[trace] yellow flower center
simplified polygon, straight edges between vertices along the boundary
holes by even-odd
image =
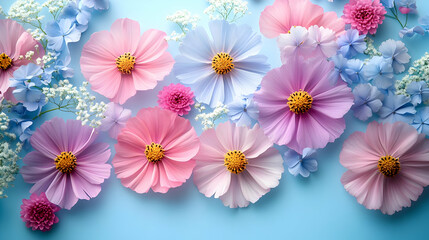
[[[218,53],[213,57],[212,62],[212,67],[217,74],[221,75],[229,73],[232,69],[234,69],[233,59],[229,54],[222,52],[220,53]]]
[[[75,155],[71,152],[62,152],[61,154],[56,157],[55,161],[56,169],[63,173],[71,173],[75,168],[77,164],[76,163],[76,159]]]
[[[392,177],[398,174],[400,170],[400,165],[399,158],[395,158],[389,155],[387,155],[382,157],[381,157],[378,162],[378,170],[383,174],[388,177]]]
[[[313,100],[312,96],[305,91],[302,91],[300,88],[300,91],[296,91],[293,93],[288,97],[288,101],[287,103],[290,109],[290,111],[294,112],[295,114],[299,114],[304,113],[311,109]]]
[[[224,157],[224,164],[231,173],[239,174],[245,170],[248,163],[247,159],[246,159],[244,154],[240,151],[236,150],[232,151],[227,152]]]
[[[132,56],[129,52],[119,56],[116,60],[116,65],[119,71],[124,74],[130,74],[134,68],[136,57]]]
[[[160,144],[157,144],[152,142],[151,145],[146,145],[146,148],[145,153],[146,157],[149,162],[156,163],[161,160],[164,156],[164,150]]]
[[[5,53],[1,53],[0,56],[0,69],[5,70],[7,70],[10,66],[11,68],[12,63],[12,59],[7,55]]]

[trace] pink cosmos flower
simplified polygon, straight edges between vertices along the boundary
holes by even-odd
[[[59,220],[55,213],[61,209],[54,204],[49,201],[46,197],[45,193],[41,192],[40,196],[34,193],[30,197],[30,199],[23,199],[21,207],[21,219],[25,222],[27,227],[31,228],[34,230],[49,231],[56,222],[57,224]]]
[[[32,193],[38,193],[45,192],[48,200],[64,209],[71,209],[79,199],[84,199],[88,200],[97,196],[101,190],[100,184],[110,176],[110,172],[111,166],[106,163],[110,157],[110,150],[108,144],[94,142],[97,136],[96,130],[88,126],[82,126],[82,122],[77,120],[69,120],[66,122],[58,117],[44,123],[31,137],[30,142],[35,151],[30,152],[24,157],[23,161],[26,165],[21,168],[20,172],[26,182],[34,184],[30,191]]]
[[[125,125],[127,121],[131,116],[131,110],[129,109],[125,109],[120,105],[112,102],[108,104],[107,103],[107,108],[104,114],[105,118],[101,120],[100,130],[103,131],[109,131],[109,136],[114,139],[116,139],[120,131]]]
[[[111,27],[111,31],[102,31],[93,34],[88,42],[84,45],[80,62],[83,75],[90,83],[93,90],[103,95],[112,101],[121,104],[125,103],[128,99],[136,94],[136,90],[144,90],[153,89],[171,70],[174,64],[174,60],[170,54],[166,51],[168,47],[167,41],[165,40],[166,34],[160,30],[151,29],[140,35],[140,26],[138,22],[126,18],[116,20]]]
[[[351,29],[357,29],[361,35],[370,33],[371,34],[375,34],[377,30],[379,24],[382,24],[385,17],[384,15],[387,13],[384,7],[379,0],[350,0],[350,2],[345,5],[343,11],[344,15],[342,17],[346,24],[351,24]]]
[[[344,143],[343,148],[340,154],[340,163],[349,170],[343,174],[341,181],[347,191],[356,198],[359,203],[364,205],[367,209],[379,209],[385,214],[390,215],[411,205],[411,200],[416,201],[423,191],[423,188],[429,184],[429,140],[425,138],[425,134],[418,134],[415,128],[403,122],[388,123],[384,124],[373,122],[368,125],[366,133],[360,132],[353,133]]]
[[[191,106],[195,103],[193,99],[194,95],[190,88],[179,83],[177,84],[170,84],[169,86],[165,86],[158,94],[158,103],[160,107],[175,112],[180,116],[188,114],[191,110]]]
[[[15,21],[8,19],[0,19],[0,90],[0,98],[6,93],[5,97],[9,100],[15,100],[11,91],[6,92],[9,88],[9,78],[13,77],[13,72],[22,65],[26,65],[32,61],[24,58],[20,60],[20,56],[25,56],[27,52],[32,51],[34,52],[32,59],[40,58],[44,56],[44,50],[41,44],[34,39],[22,26]]]
[[[171,111],[158,108],[147,108],[139,111],[136,117],[130,119],[118,135],[118,142],[115,146],[116,154],[113,160],[113,165],[117,176],[125,187],[129,188],[139,193],[147,193],[151,187],[154,192],[166,193],[170,188],[174,188],[180,186],[191,176],[195,163],[194,157],[197,153],[200,146],[198,136],[188,120],[181,117]]]
[[[251,130],[247,127],[239,127],[232,123],[226,122],[218,125],[216,130],[212,129],[204,131],[200,137],[201,147],[196,158],[196,166],[194,172],[194,182],[201,193],[208,197],[214,196],[221,199],[224,205],[232,208],[248,206],[250,202],[254,203],[273,188],[277,186],[284,170],[282,157],[279,153],[273,146],[272,142],[266,137],[257,124]]]
[[[324,12],[323,8],[314,4],[309,0],[275,0],[274,4],[266,7],[261,14],[259,22],[260,30],[263,35],[268,38],[274,38],[283,33],[288,33],[293,26],[301,26],[307,28],[314,25],[331,29],[335,32],[337,36],[341,35],[344,30],[345,25],[342,19],[337,17],[335,12]]]
[[[280,67],[272,70],[263,78],[260,91],[255,93],[255,100],[260,110],[259,121],[265,133],[271,140],[280,145],[286,145],[301,154],[304,148],[310,148],[315,149],[325,147],[328,142],[332,142],[341,135],[345,128],[345,121],[343,117],[349,110],[353,103],[354,98],[350,88],[345,84],[340,82],[332,86],[334,76],[331,74],[334,68],[333,62],[329,62],[323,57],[318,57],[305,60],[299,57],[295,57]]]

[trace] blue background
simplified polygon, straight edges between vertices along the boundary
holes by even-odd
[[[62,210],[57,213],[61,221],[49,232],[34,232],[26,227],[20,217],[20,207],[22,198],[28,198],[31,185],[24,182],[19,174],[13,186],[6,191],[10,198],[0,200],[0,239],[153,239],[259,239],[263,238],[302,239],[429,239],[429,189],[425,190],[417,202],[413,202],[412,206],[392,216],[384,215],[378,211],[367,210],[345,191],[339,179],[346,170],[340,165],[338,157],[344,140],[353,132],[357,130],[364,131],[368,122],[360,122],[349,113],[346,117],[347,128],[341,137],[319,152],[319,170],[308,178],[294,177],[285,170],[279,186],[264,196],[256,203],[242,209],[230,209],[224,206],[219,199],[207,198],[199,192],[190,179],[184,185],[165,194],[148,193],[138,194],[122,186],[112,171],[111,177],[102,185],[103,189],[97,197],[89,201],[81,200],[70,211]],[[169,33],[176,29],[174,24],[166,21],[165,16],[181,9],[187,9],[201,16],[200,25],[207,26],[208,18],[202,12],[209,5],[203,0],[157,0],[153,1],[131,0],[111,0],[111,6],[108,11],[94,14],[87,31],[83,34],[80,42],[70,44],[72,55],[72,65],[76,73],[72,82],[79,83],[84,79],[80,71],[79,59],[82,48],[92,33],[102,30],[108,30],[113,22],[118,18],[127,17],[140,22],[142,32],[150,28],[157,28]],[[162,87],[176,80],[169,76],[153,90],[139,93],[125,104],[125,108],[131,108],[134,116],[142,107],[157,106],[157,93]],[[254,31],[259,31],[258,21],[260,13],[266,5],[272,4],[273,0],[249,0],[249,8],[252,14],[243,18],[238,22],[250,24]],[[408,48],[413,61],[421,57],[429,48],[428,37],[418,37],[403,40]],[[387,18],[377,32],[376,45],[389,38],[398,39],[399,23]],[[263,39],[262,53],[268,56],[272,67],[280,66],[279,54],[275,40]],[[336,11],[340,16],[344,5],[348,1],[340,0],[331,3],[326,0],[311,0],[317,4],[322,5],[326,11]],[[417,0],[418,8],[422,15],[429,12],[429,0]],[[193,120],[196,113],[194,110],[187,118],[191,120],[200,135],[202,126]],[[171,41],[169,50],[174,57],[178,54],[178,44]],[[13,0],[1,0],[1,4],[6,11]],[[57,112],[44,119],[50,118],[56,115],[67,118],[73,117]],[[416,22],[416,18],[412,17],[408,26],[413,26]],[[114,142],[104,134],[102,136],[113,146]],[[42,118],[36,123],[37,127],[43,122]],[[107,100],[97,94],[99,100]],[[287,149],[279,146],[282,153]]]

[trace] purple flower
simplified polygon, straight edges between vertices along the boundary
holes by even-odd
[[[316,150],[310,148],[306,148],[304,149],[303,150],[303,154],[301,155],[296,152],[292,150],[287,151],[284,155],[284,158],[286,163],[288,167],[289,172],[296,177],[299,173],[302,177],[307,177],[309,176],[311,172],[315,172],[318,168],[318,164],[316,158]]]
[[[116,139],[120,131],[123,127],[125,127],[127,121],[131,116],[131,110],[127,109],[125,109],[120,105],[112,102],[107,105],[107,108],[104,114],[105,118],[101,120],[102,125],[101,123],[100,130],[103,131],[109,131],[109,136],[112,138]]]
[[[368,80],[373,80],[373,84],[379,88],[382,89],[387,89],[393,86],[394,81],[394,77],[392,65],[391,61],[387,60],[380,56],[375,56],[364,66],[363,70],[365,75]]]
[[[407,37],[411,37],[415,35],[415,34],[419,34],[423,36],[425,33],[425,29],[424,29],[420,26],[416,26],[412,28],[407,28],[405,27],[404,29],[400,30],[399,35],[402,39],[405,35]]]
[[[367,35],[359,35],[359,31],[355,29],[349,29],[349,30],[338,38],[337,41],[339,48],[339,52],[346,58],[350,58],[358,54],[358,53],[362,53],[364,52],[366,48],[366,44],[364,40],[365,36]]]
[[[412,120],[416,111],[412,103],[411,102],[410,98],[403,95],[396,95],[390,92],[384,99],[382,108],[379,110],[378,114],[382,122],[388,122],[392,123],[398,121],[402,121],[408,123],[410,123]]]
[[[231,121],[235,123],[239,126],[250,126],[253,120],[257,119],[259,111],[252,97],[241,97],[234,100],[234,101],[227,105],[228,109],[228,115]]]
[[[101,190],[100,184],[110,176],[111,166],[105,162],[109,160],[111,153],[108,144],[100,142],[95,142],[97,135],[96,130],[88,126],[83,126],[81,121],[75,120],[69,120],[65,123],[63,119],[55,118],[45,122],[31,137],[30,142],[35,151],[28,153],[23,160],[24,165],[20,171],[25,181],[34,184],[30,191],[32,193],[38,193],[45,192],[47,199],[62,208],[70,209],[76,204],[79,199],[84,199],[88,200],[97,196]]]
[[[378,112],[382,106],[382,101],[384,96],[376,87],[369,84],[359,84],[353,89],[354,99],[354,104],[351,109],[354,111],[354,116],[362,121],[365,121],[372,116],[373,112]]]
[[[49,201],[46,197],[45,193],[41,192],[40,196],[34,193],[30,197],[30,199],[23,199],[21,207],[21,219],[25,222],[27,227],[31,228],[34,230],[49,231],[56,222],[57,224],[59,220],[55,213],[61,209],[54,204]]]
[[[404,43],[401,41],[397,41],[390,39],[385,41],[380,45],[379,49],[383,56],[383,57],[389,61],[391,60],[393,69],[395,74],[401,73],[405,71],[405,64],[409,63],[411,57],[408,53],[408,49],[406,48]]]
[[[364,75],[362,70],[364,65],[362,61],[358,59],[351,59],[347,61],[346,68],[344,69],[345,75],[342,75],[345,77],[345,81],[349,84],[356,83],[363,83],[367,81],[365,75]]]

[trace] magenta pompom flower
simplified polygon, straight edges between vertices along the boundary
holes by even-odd
[[[350,24],[352,29],[357,29],[361,35],[370,33],[371,34],[375,34],[377,30],[379,24],[382,24],[385,17],[384,15],[387,13],[384,7],[380,2],[380,0],[350,0],[350,2],[345,5],[343,11],[344,15],[342,17],[346,24]]]
[[[109,145],[105,143],[98,143],[94,142],[97,136],[96,130],[88,126],[82,126],[82,122],[77,120],[69,120],[66,122],[59,118],[55,118],[44,123],[31,137],[30,142],[35,151],[29,153],[24,157],[23,161],[26,165],[22,167],[20,171],[25,181],[34,184],[30,191],[32,193],[38,193],[45,192],[47,198],[53,203],[65,209],[71,209],[79,199],[84,199],[88,200],[97,196],[101,190],[100,184],[110,176],[110,172],[111,166],[106,163],[110,157],[110,152]]]
[[[55,213],[61,209],[54,204],[49,201],[46,197],[45,193],[41,192],[40,196],[34,193],[30,197],[30,199],[23,199],[21,207],[21,219],[25,222],[27,227],[31,228],[34,230],[49,231],[56,222],[57,224],[59,220]]]
[[[232,123],[227,122],[218,125],[217,130],[211,129],[204,131],[200,137],[201,147],[196,158],[196,166],[194,172],[194,182],[201,193],[208,197],[214,196],[221,199],[224,205],[232,208],[248,206],[250,202],[254,203],[273,188],[277,186],[284,170],[282,157],[279,153],[273,146],[272,142],[265,136],[263,131],[256,124],[251,130],[247,127],[239,127]]]
[[[135,95],[137,91],[152,89],[170,72],[174,64],[174,60],[169,52],[167,52],[168,45],[165,39],[166,33],[153,29],[148,30],[140,36],[140,26],[138,22],[125,18],[116,20],[112,25],[110,31],[102,31],[93,34],[90,39],[83,47],[81,61],[80,61],[82,73],[91,85],[91,89],[110,99],[111,101],[122,104],[126,102],[129,98]]]
[[[349,110],[353,103],[354,98],[350,88],[344,83],[338,83],[332,86],[333,70],[334,66],[332,62],[327,62],[324,57],[317,57],[312,59],[306,60],[297,57],[292,59],[288,62],[280,67],[272,70],[263,78],[260,91],[255,93],[255,100],[259,108],[259,121],[265,133],[271,140],[280,145],[286,145],[301,154],[304,148],[309,148],[316,149],[325,147],[328,142],[332,142],[340,136],[345,128],[345,121],[343,117]]]
[[[353,133],[344,143],[343,148],[340,154],[340,163],[349,170],[342,175],[341,181],[347,191],[356,198],[359,203],[364,205],[367,209],[379,209],[384,213],[390,215],[411,205],[411,200],[416,201],[423,191],[423,187],[429,185],[429,140],[425,138],[425,134],[418,134],[415,128],[403,122],[381,124],[376,122],[373,122],[368,125],[366,133],[360,132]]]
[[[170,110],[176,113],[180,116],[188,114],[191,109],[191,107],[194,103],[193,99],[194,95],[190,87],[187,87],[179,83],[174,85],[173,83],[168,86],[166,86],[159,92],[158,97],[158,103],[161,108]]]
[[[166,193],[170,188],[174,188],[180,186],[191,176],[195,163],[194,157],[198,152],[200,145],[198,137],[189,120],[185,119],[170,111],[159,108],[147,108],[139,111],[136,117],[130,119],[118,135],[118,142],[115,146],[116,154],[112,162],[117,176],[125,187],[129,188],[139,193],[146,193],[151,189],[155,192]]]

